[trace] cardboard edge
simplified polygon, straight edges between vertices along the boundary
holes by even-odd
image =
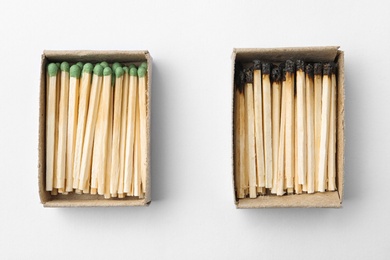
[[[40,83],[39,106],[38,155],[38,182],[40,202],[45,207],[104,207],[127,206],[149,206],[151,202],[151,180],[150,168],[151,164],[150,153],[150,121],[151,115],[150,115],[152,75],[152,58],[148,50],[123,51],[117,50],[106,51],[88,50],[43,50],[41,57],[41,72]],[[73,59],[80,57],[88,59],[91,55],[97,55],[99,56],[98,60],[104,60],[111,55],[143,55],[144,58],[139,61],[146,60],[148,64],[148,87],[147,107],[148,111],[147,118],[148,145],[147,150],[148,157],[147,158],[148,165],[147,169],[145,197],[143,199],[131,200],[127,199],[123,200],[51,200],[51,196],[45,189],[45,123],[45,109],[46,91],[45,87],[46,81],[46,76],[45,72],[47,63],[49,59],[64,60],[69,60],[69,55]]]
[[[338,80],[337,84],[338,88],[337,99],[337,130],[338,128],[337,137],[337,172],[342,173],[338,178],[338,189],[340,201],[340,205],[343,201],[344,192],[345,162],[345,102],[345,86],[344,63],[344,51],[340,50],[339,49],[337,58],[338,66],[338,76],[337,80]]]
[[[232,171],[231,178],[232,176],[232,182],[234,194],[234,202],[237,208],[238,202],[236,189],[235,174],[235,166],[234,161],[235,157],[234,142],[234,135],[235,137],[234,127],[231,128],[232,133],[231,131],[231,143],[232,151],[231,155]],[[235,115],[234,106],[235,101],[234,88],[234,82],[236,55],[236,49],[233,49],[233,51],[231,57],[232,61],[232,65],[231,72],[232,70],[231,79],[231,94],[232,92],[231,113],[232,116],[231,121],[233,126],[234,126],[234,119]]]

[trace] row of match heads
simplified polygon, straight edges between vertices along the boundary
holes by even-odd
[[[291,60],[287,60],[278,64],[278,65],[268,62],[263,62],[259,60],[253,60],[253,62],[245,65],[245,66],[241,63],[237,62],[235,68],[235,84],[238,89],[243,89],[243,85],[246,83],[253,83],[253,70],[260,70],[262,74],[266,74],[270,75],[271,82],[279,82],[286,79],[286,73],[293,73],[296,71],[304,71],[309,77],[313,77],[315,75],[329,75],[337,73],[337,63],[333,62],[329,62],[323,63],[319,62],[313,63],[307,63],[302,60],[296,60],[295,62]]]
[[[59,71],[65,71],[69,73],[70,77],[79,78],[81,77],[82,73],[92,73],[99,76],[109,76],[113,75],[118,78],[122,76],[126,73],[132,76],[144,77],[147,71],[147,62],[142,62],[138,68],[133,64],[126,66],[118,62],[114,62],[111,66],[108,62],[104,61],[96,64],[79,62],[76,63],[71,66],[68,62],[65,61],[61,63],[50,63],[47,68],[48,74],[50,77],[57,76]]]

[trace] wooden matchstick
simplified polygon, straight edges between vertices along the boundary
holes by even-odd
[[[293,119],[294,115],[294,70],[295,72],[294,62],[288,59],[285,64],[285,71],[286,69],[285,77],[286,99],[286,106],[285,139],[285,154],[286,186],[288,188],[294,188],[294,156],[293,158],[294,140],[293,131],[294,123]]]
[[[294,144],[293,157],[295,161],[296,162],[297,162],[298,158],[298,134],[297,136],[298,130],[298,118],[297,113],[298,115],[298,109],[297,96],[295,96],[294,109],[295,107],[294,120],[294,129],[293,133],[294,139]],[[298,179],[298,165],[297,163],[294,163],[294,170],[295,168],[294,175],[294,189],[296,194],[302,194],[303,189],[303,185],[299,184]],[[288,190],[288,193],[291,194],[291,190]]]
[[[307,193],[314,193],[315,189],[314,174],[315,176],[315,146],[314,113],[314,76],[313,65],[307,63],[306,68],[306,97],[307,129]]]
[[[105,177],[104,186],[104,198],[107,199],[111,198],[110,187],[111,173],[110,175],[112,160],[112,142],[113,120],[113,114],[114,94],[114,90],[113,88],[114,86],[111,81],[110,97],[109,104],[108,128],[107,142],[106,146],[106,150],[107,150],[105,158],[106,162],[105,172],[104,177]],[[113,74],[111,78],[114,78]]]
[[[272,129],[271,106],[271,85],[270,78],[271,68],[271,64],[263,62],[262,65],[262,75],[263,97],[263,110],[264,114],[263,118],[264,122],[264,151],[265,173],[265,188],[272,188],[272,157]]]
[[[73,191],[73,179],[74,159],[76,138],[77,126],[78,114],[79,96],[80,84],[81,68],[77,64],[70,66],[69,98],[68,115],[68,127],[66,159],[67,163],[66,168],[66,191],[69,192]]]
[[[250,198],[257,198],[257,192],[256,188],[257,184],[256,179],[256,163],[255,158],[256,160],[255,149],[255,143],[254,110],[253,84],[253,72],[252,68],[248,68],[244,70],[245,76],[245,92],[246,114],[246,133],[247,139],[246,144],[247,158],[247,168],[249,179],[249,194]]]
[[[61,74],[61,78],[60,82],[61,86],[61,90],[59,104],[58,139],[57,162],[57,184],[56,188],[61,189],[61,193],[65,190],[66,167],[66,153],[67,143],[68,113],[69,91],[69,71],[70,67],[68,62],[62,62],[60,66]]]
[[[55,135],[54,156],[54,164],[53,183],[53,187],[57,190],[54,192],[62,193],[64,189],[57,189],[57,182],[58,164],[58,147],[59,127],[59,112],[60,108],[59,103],[61,92],[61,76],[60,63],[56,63],[56,64],[58,68],[57,75],[57,79],[56,86],[57,84],[56,91],[56,102],[55,107],[56,105],[55,125]]]
[[[124,71],[121,66],[117,66],[115,70],[115,86],[113,118],[113,135],[112,146],[111,169],[110,190],[111,196],[116,197],[118,192],[119,181],[120,173],[120,145],[121,139],[120,141],[121,135],[122,104],[123,82],[123,77]]]
[[[129,69],[126,65],[123,68],[124,73],[123,78],[123,90],[122,94],[121,125],[120,150],[120,169],[119,176],[118,193],[118,197],[122,199],[125,195],[124,189],[125,169],[125,163],[126,141],[126,131],[127,127],[128,107],[129,82]]]
[[[124,188],[124,192],[130,195],[131,191],[133,171],[134,165],[134,143],[135,131],[136,109],[138,86],[138,76],[137,68],[131,67],[129,70],[129,79],[128,102],[128,106],[126,134],[126,142],[125,163],[125,167]]]
[[[271,193],[276,194],[277,193],[278,165],[279,143],[280,127],[281,113],[280,115],[281,107],[281,88],[282,72],[280,67],[274,66],[271,73],[272,89],[272,141],[273,163],[273,181]]]
[[[258,60],[254,60],[253,63],[254,64],[253,69],[253,77],[254,99],[254,112],[255,120],[254,124],[255,128],[255,146],[256,160],[257,182],[257,188],[260,193],[261,188],[266,186],[264,154],[263,119],[263,112],[262,81],[261,62]]]
[[[110,67],[105,67],[103,71],[103,80],[100,100],[99,105],[94,137],[91,180],[91,190],[97,188],[98,195],[104,195],[105,185],[105,178],[107,159],[107,145],[109,136],[108,135],[110,104],[112,88],[111,83],[112,71]]]
[[[305,94],[305,74],[304,70],[305,64],[302,60],[296,60],[296,72],[297,106],[297,124],[298,124],[297,128],[298,132],[296,133],[297,137],[297,148],[298,152],[297,159],[298,180],[298,184],[306,185],[306,126],[305,121],[306,123],[306,119]]]
[[[239,99],[239,125],[240,127],[239,131],[240,141],[239,145],[240,155],[240,164],[239,168],[240,178],[240,182],[239,180],[240,185],[239,198],[245,198],[249,185],[249,178],[247,178],[247,163],[246,140],[247,137],[246,132],[246,109],[244,88],[245,84],[245,75],[241,67],[239,70],[238,75]]]
[[[47,68],[48,80],[46,84],[47,97],[46,106],[46,191],[53,191],[53,184],[54,162],[55,140],[55,117],[56,113],[57,81],[57,76],[58,68],[55,63],[50,63]]]
[[[321,102],[322,96],[322,72],[323,68],[321,63],[315,63],[314,66],[314,124],[315,146],[315,170],[314,179],[315,187],[315,191],[318,191],[318,181],[319,161],[319,157],[321,134],[321,112],[322,106]]]
[[[323,65],[323,80],[322,85],[323,89],[322,96],[321,129],[320,151],[319,160],[318,185],[318,192],[325,192],[327,179],[327,167],[328,159],[327,161],[328,149],[329,132],[330,110],[330,106],[332,83],[331,75],[332,71],[332,66],[329,62]]]
[[[140,137],[140,119],[139,98],[139,92],[137,92],[136,105],[136,115],[135,126],[134,155],[134,166],[132,184],[132,190],[131,194],[134,196],[139,196],[140,194],[141,170],[141,165],[140,167],[141,162]]]
[[[100,64],[96,64],[93,70],[93,73],[88,112],[84,138],[83,148],[81,162],[78,190],[83,190],[83,193],[88,193],[88,189],[87,185],[90,180],[91,167],[92,161],[92,153],[93,143],[99,104],[102,86],[103,76],[103,68]]]
[[[74,160],[73,179],[73,188],[76,189],[76,193],[79,193],[79,181],[81,162],[82,152],[84,140],[84,136],[88,110],[89,99],[91,86],[91,82],[93,66],[91,63],[86,63],[83,67],[81,79],[80,89],[79,106],[78,114],[76,139],[75,148]]]
[[[332,63],[331,86],[331,104],[330,111],[329,134],[329,142],[328,165],[328,191],[332,191],[336,190],[336,185],[335,181],[336,173],[336,130],[336,93],[337,81],[336,76],[337,68],[336,64]]]
[[[140,153],[141,151],[140,158],[141,163],[140,167],[141,173],[140,171],[141,183],[142,191],[145,191],[146,186],[146,182],[147,158],[148,154],[147,153],[147,110],[146,112],[147,104],[146,100],[147,96],[147,87],[146,83],[147,79],[147,72],[146,65],[147,64],[143,63],[138,70],[138,83],[139,99],[140,121]]]
[[[278,155],[277,178],[277,187],[276,194],[281,197],[284,193],[286,176],[285,178],[285,141],[286,119],[286,110],[287,104],[286,100],[287,98],[286,77],[285,79],[286,73],[287,73],[285,69],[282,64],[281,71],[282,73],[283,71],[282,91],[281,112],[280,123],[279,142]]]

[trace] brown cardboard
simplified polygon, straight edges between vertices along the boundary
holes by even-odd
[[[42,55],[41,66],[39,108],[39,135],[38,158],[38,180],[40,200],[44,207],[94,207],[103,206],[107,207],[116,206],[147,206],[151,201],[150,154],[150,124],[152,73],[152,58],[148,51],[88,51],[84,50],[76,51],[57,51],[45,50]],[[110,63],[117,61],[123,63],[133,63],[138,65],[142,62],[146,61],[148,65],[147,94],[146,100],[147,106],[146,112],[147,112],[147,168],[145,198],[139,200],[138,197],[126,197],[122,199],[114,198],[104,200],[103,196],[86,194],[79,195],[74,193],[70,193],[66,195],[59,194],[54,196],[45,190],[45,169],[46,165],[45,160],[45,133],[46,119],[45,115],[46,95],[46,67],[49,62],[61,62],[64,61],[74,63],[79,61],[92,63],[106,61]]]
[[[284,61],[288,59],[294,60],[301,59],[307,62],[327,62],[334,61],[338,63],[337,104],[337,123],[336,160],[337,176],[336,174],[337,191],[331,192],[308,194],[279,196],[273,195],[260,196],[255,199],[238,199],[236,195],[234,160],[234,144],[234,125],[232,130],[233,132],[233,161],[233,182],[235,203],[237,208],[266,208],[273,207],[277,208],[284,207],[300,207],[339,208],[342,206],[344,183],[344,111],[345,90],[344,89],[344,52],[339,50],[338,46],[332,46],[328,47],[306,47],[284,48],[241,48],[233,50],[232,59],[232,89],[233,93],[232,114],[234,120],[234,90],[234,72],[236,60],[243,63],[252,61],[255,59],[276,63]]]

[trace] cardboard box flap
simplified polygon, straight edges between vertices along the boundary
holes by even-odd
[[[61,51],[45,50],[43,55],[50,61],[54,62],[58,61],[79,62],[79,61],[86,62],[84,61],[93,62],[99,62],[103,61],[112,62],[129,62],[129,55],[131,55],[131,61],[135,62],[139,61],[140,62],[146,60],[148,55],[148,51],[103,51],[79,50],[72,51],[68,50]]]

